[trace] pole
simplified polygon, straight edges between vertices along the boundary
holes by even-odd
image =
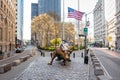
[[[86,44],[87,41],[86,38],[87,36],[85,34],[85,56],[87,56],[87,48],[86,50],[87,46],[87,42]]]
[[[62,30],[62,40],[64,40],[64,36],[65,38],[64,33],[64,0],[63,1],[63,19]]]
[[[86,49],[86,39],[87,35],[85,35],[85,51],[84,50],[85,54],[85,57],[87,53],[86,52],[87,52]],[[87,14],[85,14],[85,27],[87,27]]]
[[[80,50],[80,40],[79,33],[80,29],[79,24],[79,19],[78,21],[78,50]],[[78,1],[78,12],[79,10],[79,0]]]
[[[86,34],[85,37],[85,49],[84,54],[85,52],[84,60],[84,64],[88,64],[88,60],[87,49],[87,38],[86,40],[87,36]],[[85,23],[86,23],[85,27],[87,27],[87,14],[85,14]]]

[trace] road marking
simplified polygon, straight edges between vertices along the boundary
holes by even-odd
[[[99,60],[101,65],[105,72],[108,76],[108,78],[109,76],[111,80],[112,78],[103,65],[99,59],[97,60]]]
[[[97,56],[96,57],[100,63],[106,74],[111,80],[112,78],[103,65],[102,62],[100,60]],[[95,52],[94,52],[95,53]],[[95,55],[96,55],[96,54]]]

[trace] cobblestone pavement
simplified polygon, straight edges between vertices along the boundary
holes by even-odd
[[[29,67],[16,78],[13,79],[16,80],[88,80],[88,71],[89,73],[88,68],[90,66],[83,63],[83,58],[81,58],[81,56],[80,52],[76,51],[74,52],[75,54],[75,58],[72,57],[72,55],[71,55],[71,59],[72,61],[67,63],[64,67],[62,64],[62,62],[58,61],[56,61],[54,60],[52,65],[47,65],[47,64],[50,60],[51,59],[49,55],[49,52],[45,52],[45,57],[42,57],[42,56],[38,58],[34,61],[33,61]]]

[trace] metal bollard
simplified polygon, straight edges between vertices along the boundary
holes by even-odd
[[[41,54],[42,57],[43,53],[39,48],[39,50]]]
[[[82,51],[81,56],[83,59],[83,53]]]
[[[43,57],[45,57],[45,53],[43,51],[42,55],[43,53]]]
[[[50,55],[52,59],[52,51],[50,54]]]
[[[75,58],[75,53],[73,53],[73,58]]]
[[[85,56],[84,59],[84,64],[88,64],[88,56]]]

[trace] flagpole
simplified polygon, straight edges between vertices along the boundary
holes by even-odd
[[[80,37],[79,36],[80,32],[79,21],[78,19],[78,50],[80,50]],[[79,0],[78,1],[78,12],[79,10]]]
[[[64,40],[64,36],[65,38],[64,33],[64,0],[63,1],[63,18],[62,29],[62,40]]]

